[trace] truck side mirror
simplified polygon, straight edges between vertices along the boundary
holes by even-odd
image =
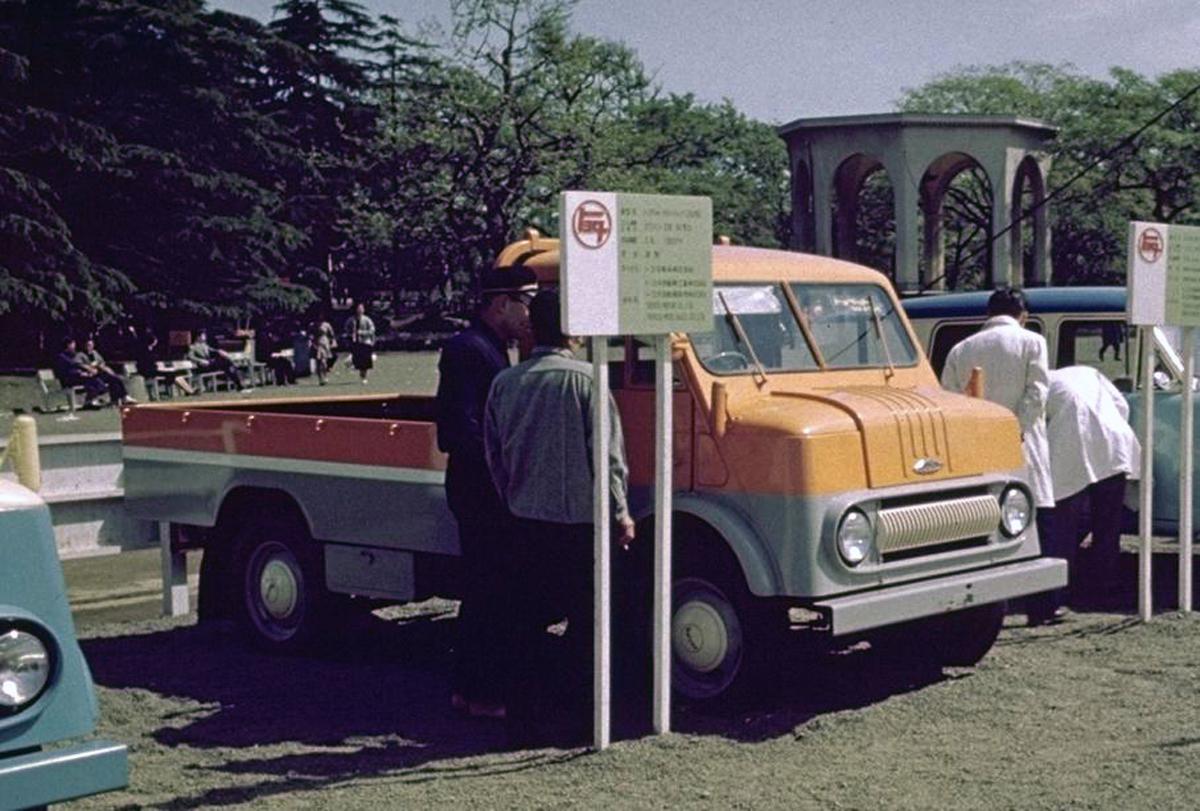
[[[715,380],[712,385],[711,408],[711,429],[715,438],[720,439],[726,434],[728,418],[727,401],[727,389],[724,383]]]

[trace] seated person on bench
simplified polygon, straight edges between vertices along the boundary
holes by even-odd
[[[123,384],[118,390],[110,387],[78,359],[77,345],[74,338],[66,338],[62,350],[54,359],[54,374],[64,389],[68,390],[76,386],[82,387],[85,393],[84,408],[91,407],[95,399],[107,391],[113,403],[119,403],[124,396]]]
[[[240,373],[227,353],[220,349],[215,349],[209,346],[205,330],[200,330],[197,335],[196,341],[190,345],[186,358],[193,363],[198,373],[219,371],[225,374],[237,390],[243,390],[243,384]]]
[[[85,369],[89,371],[106,386],[114,403],[125,404],[132,404],[137,401],[128,396],[124,380],[108,365],[103,357],[96,348],[94,339],[88,337],[85,342],[84,350],[77,354],[76,359]]]

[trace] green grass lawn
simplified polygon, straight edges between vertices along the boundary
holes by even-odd
[[[315,376],[301,378],[297,385],[260,387],[246,393],[222,392],[192,396],[181,400],[198,402],[225,399],[311,398],[394,392],[433,394],[437,384],[437,352],[408,352],[380,353],[367,386],[361,385],[357,371],[345,366],[346,354],[342,357],[327,386],[320,386]],[[34,378],[0,378],[0,438],[8,437],[15,408],[34,415],[40,436],[74,433],[99,433],[120,431],[118,410],[110,407],[77,412],[77,419],[65,420],[66,412],[43,414],[32,410],[42,402]]]

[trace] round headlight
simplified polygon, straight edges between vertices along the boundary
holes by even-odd
[[[1010,487],[1001,495],[1001,529],[1008,537],[1016,537],[1025,531],[1030,525],[1033,514],[1032,504],[1029,496],[1024,489],[1017,487]]]
[[[0,631],[0,711],[16,712],[36,700],[41,694],[50,680],[52,664],[51,654],[45,643],[34,634],[22,629],[10,627],[7,631]]]
[[[867,558],[872,544],[873,536],[872,528],[869,520],[863,512],[857,509],[851,509],[844,516],[839,526],[837,534],[837,545],[839,553],[845,562],[851,566],[857,566]]]

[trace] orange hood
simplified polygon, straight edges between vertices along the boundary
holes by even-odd
[[[805,426],[797,440],[815,446],[804,454],[811,464],[838,466],[844,474],[843,487],[867,486],[873,488],[917,483],[1018,469],[1023,464],[1018,423],[1011,412],[992,403],[927,386],[905,388],[873,385],[818,389],[788,389],[776,387],[758,403],[741,403],[736,412],[739,426],[779,430],[799,424]],[[834,435],[856,435],[861,449],[861,465],[847,458],[822,459],[820,439]]]

